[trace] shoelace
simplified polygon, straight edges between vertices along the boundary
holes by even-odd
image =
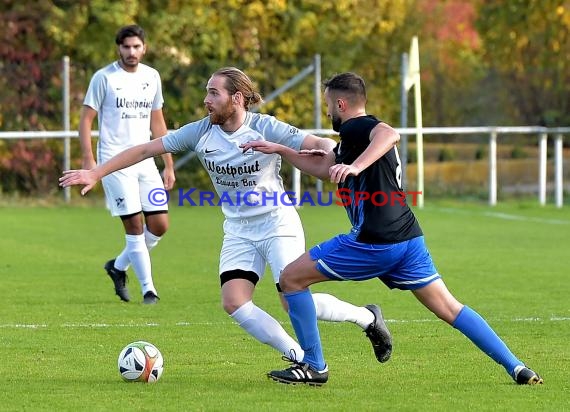
[[[300,364],[300,362],[296,360],[296,353],[294,349],[290,349],[289,354],[289,356],[283,355],[282,358],[283,361],[288,362],[294,364]]]
[[[310,365],[307,363],[302,363],[296,359],[296,353],[294,349],[290,349],[289,356],[283,355],[281,359],[291,364],[287,369],[293,373],[299,380],[304,379],[311,378],[311,375],[309,373]]]

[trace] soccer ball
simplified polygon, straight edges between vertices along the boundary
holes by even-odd
[[[143,341],[137,341],[126,345],[119,355],[118,360],[118,366],[119,372],[125,381],[136,382],[154,382],[158,381],[162,374],[163,370],[163,358],[161,352],[153,344]]]

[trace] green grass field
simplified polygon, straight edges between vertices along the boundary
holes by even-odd
[[[0,209],[0,273],[2,296],[0,315],[0,343],[2,349],[0,411],[134,411],[361,411],[474,410],[513,411],[528,410],[557,411],[570,410],[570,301],[569,294],[570,208],[538,207],[534,203],[502,204],[494,208],[481,205],[428,201],[424,209],[416,211],[437,267],[456,297],[481,313],[518,356],[544,377],[544,386],[516,386],[503,370],[457,331],[437,320],[407,292],[391,291],[379,282],[319,284],[315,291],[327,291],[356,304],[381,303],[394,338],[393,358],[386,364],[377,364],[367,339],[356,325],[320,323],[323,346],[330,370],[330,382],[321,388],[281,385],[265,378],[266,371],[287,366],[276,351],[251,339],[221,308],[217,269],[222,217],[217,207],[171,207],[171,229],[153,253],[154,276],[161,298],[158,306],[142,306],[136,277],[130,272],[131,303],[120,303],[102,266],[120,251],[124,239],[119,221],[111,218],[102,206],[69,206],[47,207],[5,206]],[[117,355],[126,343],[140,339],[150,341],[160,348],[166,361],[162,380],[154,384],[123,383],[117,371]],[[307,207],[300,210],[309,246],[348,229],[348,221],[341,207]],[[270,312],[293,334],[288,317],[281,309],[269,275],[257,286],[256,303]]]

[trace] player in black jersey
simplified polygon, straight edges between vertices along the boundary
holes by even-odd
[[[282,273],[279,282],[289,306],[289,315],[305,356],[302,363],[294,362],[288,369],[269,372],[268,377],[280,382],[321,385],[328,380],[328,369],[324,358],[309,286],[316,283],[333,280],[352,280],[356,281],[378,278],[389,287],[412,291],[418,300],[437,316],[464,334],[480,349],[503,367],[518,384],[538,384],[544,381],[514,355],[483,318],[475,311],[459,302],[448,290],[436,269],[425,243],[422,231],[402,192],[400,161],[396,145],[400,137],[392,127],[372,116],[366,114],[366,92],[364,80],[354,73],[342,73],[325,82],[324,93],[328,116],[335,131],[339,132],[340,140],[334,151],[327,154],[316,151],[296,151],[279,145],[266,142],[249,142],[243,149],[253,148],[264,153],[278,153],[302,171],[338,184],[340,194],[352,225],[351,233],[339,235],[314,247],[286,267]]]

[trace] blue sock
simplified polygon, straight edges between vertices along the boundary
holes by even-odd
[[[466,336],[481,350],[498,363],[502,365],[512,377],[514,368],[519,365],[523,365],[523,362],[516,358],[506,345],[480,315],[469,307],[464,306],[453,323],[452,326],[460,331]]]
[[[316,310],[310,289],[306,289],[301,291],[283,294],[289,306],[289,316],[301,347],[305,352],[303,362],[307,363],[318,371],[326,369],[317,322]]]

